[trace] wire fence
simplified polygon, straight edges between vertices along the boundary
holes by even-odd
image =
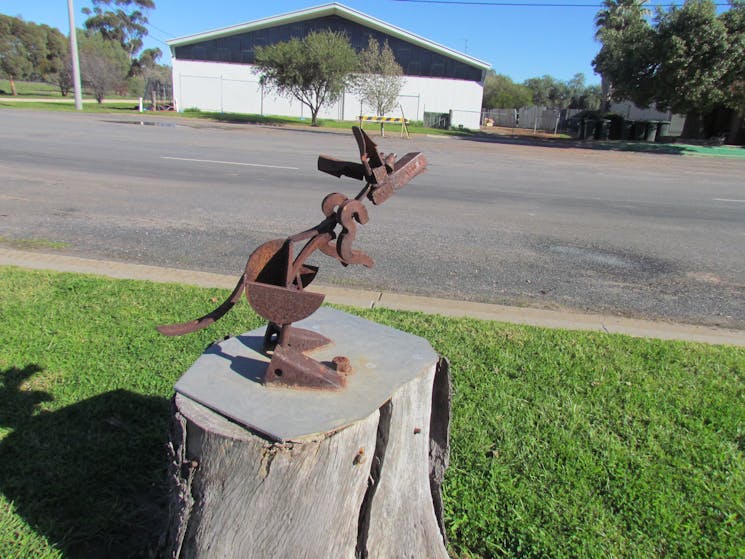
[[[494,126],[525,129],[555,133],[569,130],[571,117],[583,111],[579,109],[549,109],[535,106],[516,109],[494,109],[482,111],[481,124],[487,127]]]
[[[515,109],[498,109],[482,110],[481,119],[481,126],[488,127],[492,126],[525,129],[553,133],[576,133],[581,114],[587,111],[580,109],[551,109],[543,107],[532,106]],[[669,135],[676,136],[682,132],[685,116],[657,110],[653,108],[640,108],[628,103],[614,103],[608,111],[630,121],[665,121],[670,122]]]

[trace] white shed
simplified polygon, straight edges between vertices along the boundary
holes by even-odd
[[[489,64],[337,3],[333,3],[167,41],[172,53],[174,96],[178,111],[193,108],[207,111],[234,112],[252,114],[310,117],[308,109],[295,99],[279,97],[264,90],[253,62],[254,48],[305,36],[309,32],[329,29],[344,32],[357,52],[365,49],[371,36],[381,43],[387,41],[404,72],[405,82],[399,98],[400,107],[386,116],[403,116],[412,120],[424,120],[426,116],[446,114],[451,115],[451,126],[479,128],[484,76]],[[346,92],[336,104],[323,107],[318,117],[342,120],[354,120],[361,114],[372,114],[354,93]]]

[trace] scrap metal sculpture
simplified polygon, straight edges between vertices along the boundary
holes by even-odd
[[[365,225],[370,218],[363,202],[366,197],[375,205],[383,203],[416,176],[425,170],[426,160],[420,152],[409,153],[397,160],[395,154],[386,155],[379,152],[377,146],[360,127],[352,127],[359,148],[361,163],[340,161],[326,156],[318,156],[318,170],[339,177],[345,176],[365,181],[365,187],[352,199],[338,192],[327,195],[320,206],[325,218],[314,227],[283,239],[275,239],[262,244],[250,255],[244,272],[230,296],[218,308],[194,321],[157,327],[161,333],[167,335],[181,335],[205,328],[222,317],[237,303],[244,292],[252,308],[269,322],[264,337],[263,350],[272,356],[264,377],[264,383],[317,389],[338,390],[346,386],[346,377],[352,370],[348,359],[340,355],[326,365],[305,354],[331,344],[332,340],[316,332],[292,326],[293,322],[306,318],[319,308],[326,296],[304,290],[317,275],[318,268],[305,263],[309,256],[317,250],[340,261],[342,265],[361,264],[370,268],[374,263],[368,254],[353,248],[357,225]],[[305,243],[296,255],[296,244]]]

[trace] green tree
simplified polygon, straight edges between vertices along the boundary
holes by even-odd
[[[598,12],[595,17],[596,30],[595,37],[597,40],[602,41],[610,36],[640,24],[646,23],[646,19],[650,13],[648,9],[643,6],[647,0],[603,0],[603,7]]]
[[[62,97],[66,96],[73,87],[72,66],[69,39],[55,28],[47,28],[47,61],[44,76],[44,80],[59,87]]]
[[[66,54],[69,56],[69,42],[66,36],[61,33],[57,28],[51,27],[43,24],[41,27],[44,33],[46,55],[41,74],[45,77],[56,72],[60,63],[62,62]]]
[[[34,81],[42,81],[48,69],[47,48],[47,31],[49,27],[45,25],[41,26],[31,22],[25,22],[19,19],[19,24],[17,30],[19,37],[23,43],[28,57],[31,64],[31,69],[25,77],[29,80]]]
[[[0,57],[3,61],[0,65],[11,80],[11,89],[15,91],[15,79],[23,79],[35,81],[50,81],[56,84],[58,75],[64,72],[65,67],[69,65],[69,46],[66,38],[58,29],[45,25],[39,25],[16,18],[0,15]]]
[[[131,60],[135,59],[137,54],[143,46],[143,39],[148,33],[146,25],[148,21],[147,12],[155,8],[154,0],[92,0],[93,9],[83,8],[83,13],[89,16],[84,23],[86,30],[100,32],[104,39],[118,42]]]
[[[578,73],[565,82],[548,75],[527,79],[522,85],[527,89],[534,105],[555,109],[567,109],[565,108],[596,110],[601,106],[601,86],[589,86],[585,84],[585,77],[583,73]]]
[[[641,105],[646,105],[651,94],[651,83],[650,78],[654,65],[654,48],[653,34],[647,20],[650,12],[644,6],[646,0],[604,0],[603,7],[595,16],[596,31],[595,38],[604,45],[593,61],[594,70],[601,75],[603,95],[603,108],[606,109],[612,98],[623,99],[630,99]]]
[[[598,13],[598,37],[603,45],[592,63],[597,71],[613,84],[613,97],[617,99],[630,99],[642,107],[655,102],[658,107],[684,113],[708,113],[720,107],[742,110],[742,86],[745,72],[743,60],[745,56],[745,5],[742,0],[733,0],[730,10],[717,17],[715,4],[710,0],[688,0],[681,6],[672,6],[666,11],[658,9],[654,22],[647,21],[640,3],[634,6],[633,0],[623,0],[630,6],[623,17],[611,19]]]
[[[160,96],[164,90],[170,94],[172,77],[172,70],[170,66],[159,64],[158,60],[162,54],[159,48],[147,49],[142,52],[138,60],[133,64],[127,81],[130,94],[147,98],[149,98],[153,90],[158,91]]]
[[[317,126],[317,115],[323,104],[335,102],[352,82],[352,73],[358,69],[358,57],[344,34],[331,31],[310,32],[304,39],[294,38],[288,41],[257,48],[255,55],[255,63],[262,76],[262,83],[281,94],[292,96],[310,109],[312,118],[312,125]]]
[[[360,96],[363,102],[374,110],[379,117],[396,107],[399,94],[404,84],[403,69],[396,61],[394,54],[387,41],[381,46],[376,39],[370,36],[367,48],[359,53],[359,73],[354,80],[354,88]]]
[[[495,108],[498,109],[515,109],[527,106],[532,104],[533,92],[526,86],[514,83],[509,77],[501,74],[496,74],[495,70],[490,70],[487,74],[484,85],[484,91],[482,103],[483,107],[489,109]]]
[[[158,48],[149,48],[151,49],[146,49],[140,54],[139,58],[133,61],[130,71],[130,76],[144,76],[149,70],[158,66],[158,61],[162,55],[162,51]]]
[[[114,90],[122,87],[125,83],[130,67],[130,60],[126,52],[117,42],[105,39],[100,33],[79,33],[78,38],[80,57],[81,80],[92,90],[98,103],[102,103],[105,96]]]
[[[730,9],[721,16],[722,21],[727,29],[729,50],[727,57],[733,62],[723,79],[725,84],[726,105],[741,115],[745,115],[745,0],[733,0]]]
[[[658,107],[681,113],[697,112],[708,113],[726,101],[726,90],[724,80],[731,68],[733,61],[727,56],[729,49],[727,28],[722,20],[717,17],[715,5],[709,0],[688,0],[681,8],[674,7],[666,12],[659,12],[657,16],[657,64],[654,79],[654,98]]]
[[[558,109],[567,108],[571,103],[572,95],[568,84],[550,76],[544,75],[545,76],[527,79],[523,84],[531,90],[533,95],[533,103],[537,106]]]
[[[568,106],[572,108],[580,108],[581,100],[586,90],[585,77],[583,73],[576,73],[571,79],[566,82],[566,86],[567,94],[569,98],[569,102]]]
[[[570,108],[582,109],[595,111],[602,109],[603,94],[601,85],[593,85],[589,86],[586,86],[579,96],[574,99]]]
[[[9,80],[12,95],[17,95],[15,81],[26,78],[33,72],[33,65],[24,39],[26,35],[26,24],[22,20],[0,14],[0,70]]]

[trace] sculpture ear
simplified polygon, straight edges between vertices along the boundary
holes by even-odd
[[[353,133],[357,142],[360,152],[360,156],[363,163],[367,162],[371,170],[380,167],[385,166],[380,156],[377,146],[365,132],[359,127],[353,125]],[[370,177],[368,177],[368,181],[370,181]]]

